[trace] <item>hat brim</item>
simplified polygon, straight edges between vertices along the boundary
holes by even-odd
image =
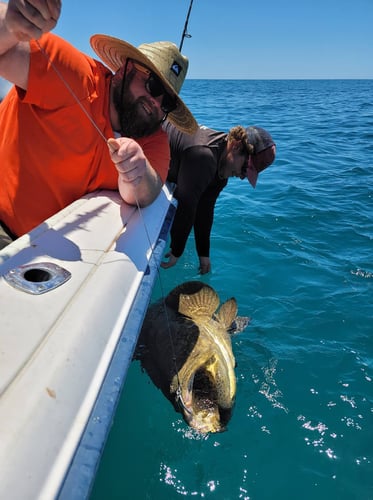
[[[168,114],[167,118],[171,122],[179,129],[190,134],[196,132],[198,125],[192,114],[179,96],[168,82],[159,71],[149,58],[144,55],[140,50],[127,42],[107,35],[95,34],[90,39],[91,46],[95,52],[105,64],[115,73],[122,67],[127,58],[133,59],[143,64],[158,76],[169,94],[175,97],[177,101],[177,105],[176,109]]]
[[[256,154],[250,155],[250,162],[248,162],[248,167],[246,173],[248,180],[255,189],[259,173],[271,165],[275,159],[276,153],[276,145],[274,144],[269,147],[263,150]]]

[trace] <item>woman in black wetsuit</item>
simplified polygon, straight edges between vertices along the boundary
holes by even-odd
[[[275,160],[276,147],[271,135],[265,130],[259,127],[246,127],[238,126],[234,127],[227,133],[214,130],[201,126],[196,133],[192,135],[181,132],[170,123],[166,122],[163,129],[167,132],[171,149],[171,159],[168,180],[176,184],[175,197],[179,201],[171,230],[170,251],[165,255],[166,259],[160,264],[164,269],[174,266],[184,250],[190,231],[194,228],[196,250],[199,257],[200,273],[205,274],[211,270],[210,254],[210,237],[216,200],[222,190],[227,184],[229,177],[247,178],[254,188],[259,174]]]

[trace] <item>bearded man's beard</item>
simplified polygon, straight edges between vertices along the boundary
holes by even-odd
[[[155,132],[159,127],[161,122],[154,114],[146,115],[142,103],[146,103],[147,107],[152,106],[146,98],[147,97],[141,97],[134,99],[129,89],[130,83],[132,79],[130,74],[127,76],[122,89],[122,85],[114,87],[113,98],[114,105],[118,114],[121,128],[120,132],[123,137],[138,138],[148,136]]]
[[[146,101],[145,97],[136,98],[135,102],[132,98],[123,98],[123,107],[120,115],[121,133],[122,136],[134,138],[139,138],[150,135],[156,131],[159,127],[161,122],[153,115],[149,115],[145,116],[142,104],[142,100]]]

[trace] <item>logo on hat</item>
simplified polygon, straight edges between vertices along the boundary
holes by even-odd
[[[171,66],[171,71],[177,76],[179,76],[182,70],[182,68],[180,64],[178,62],[174,61]]]

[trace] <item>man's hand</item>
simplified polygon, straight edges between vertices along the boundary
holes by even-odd
[[[141,147],[135,140],[124,137],[120,137],[116,139],[110,138],[107,142],[112,160],[119,173],[118,186],[119,191],[123,200],[129,204],[143,207],[152,203],[159,194],[162,188],[162,182],[160,177],[157,173],[151,166],[144,153]]]
[[[121,137],[117,139],[109,139],[108,142],[111,158],[120,175],[120,182],[130,183],[135,186],[140,183],[146,172],[147,166],[147,161],[145,156],[141,147],[137,142],[129,138]]]
[[[20,41],[28,41],[32,39],[38,39],[42,34],[50,31],[56,26],[61,10],[61,0],[9,0],[5,20],[6,28]]]

